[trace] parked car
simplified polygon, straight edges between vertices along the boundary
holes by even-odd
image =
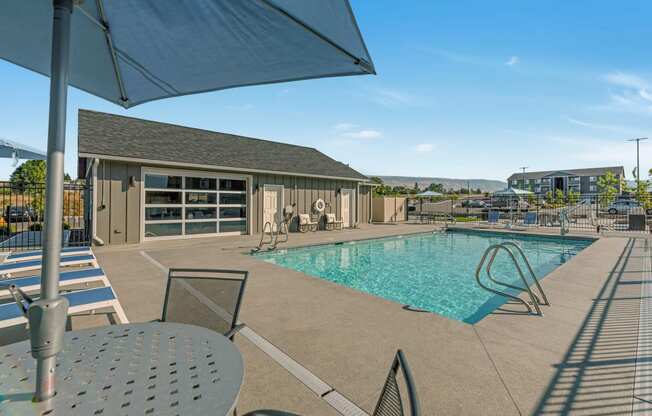
[[[636,209],[642,210],[643,208],[641,204],[638,201],[621,199],[614,202],[607,208],[607,212],[612,215],[621,214],[627,214]],[[646,211],[646,215],[652,215],[652,208],[648,208]]]
[[[20,222],[37,221],[38,217],[32,208],[23,206],[10,206],[6,208],[5,218],[8,223],[15,222]]]
[[[469,200],[463,200],[461,204],[462,207],[467,208],[484,208],[486,207],[486,203],[484,201],[480,200],[475,200],[471,199]]]

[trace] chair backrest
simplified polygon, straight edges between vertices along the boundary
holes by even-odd
[[[380,396],[372,416],[402,416],[406,415],[413,416],[421,416],[420,406],[417,395],[416,389],[409,366],[403,352],[399,349],[395,356]],[[399,369],[401,370],[403,382],[403,390],[407,392],[409,407],[409,412],[406,412],[402,398],[401,391],[401,385],[399,385]]]
[[[535,212],[528,212],[525,214],[525,218],[524,220],[526,224],[536,224],[537,222],[537,213]]]
[[[307,214],[299,214],[299,221],[301,225],[303,225],[311,223],[310,216]]]
[[[327,222],[332,223],[336,222],[336,218],[334,213],[326,213],[326,218]]]
[[[500,214],[500,212],[498,211],[489,211],[488,216],[488,222],[498,222]]]
[[[168,279],[161,320],[165,322],[172,322],[190,324],[210,329],[220,333],[225,334],[236,326],[248,275],[248,271],[212,269],[170,269]]]

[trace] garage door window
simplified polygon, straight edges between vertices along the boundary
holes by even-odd
[[[207,235],[226,233],[246,233],[247,229],[246,180],[197,175],[166,175],[155,173],[145,173],[144,190],[144,238]]]

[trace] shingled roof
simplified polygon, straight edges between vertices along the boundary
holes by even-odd
[[[508,181],[514,180],[531,179],[539,179],[559,173],[559,176],[567,175],[574,176],[600,176],[605,174],[609,171],[616,175],[620,175],[624,176],[624,168],[620,165],[615,167],[601,167],[577,169],[563,169],[548,171],[537,171],[522,173],[513,173],[508,179]]]
[[[78,151],[80,155],[96,155],[116,158],[141,159],[162,162],[186,163],[196,165],[212,166],[227,169],[288,173],[310,176],[322,176],[342,178],[364,181],[368,178],[350,167],[329,157],[313,148],[276,142],[140,119],[80,109],[78,117]]]

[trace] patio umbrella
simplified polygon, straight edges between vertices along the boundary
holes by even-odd
[[[55,0],[3,0],[0,14],[0,58],[50,77],[50,113],[47,158],[47,179],[44,258],[42,277],[41,299],[31,305],[28,314],[31,331],[32,354],[37,360],[36,400],[43,400],[54,395],[54,370],[56,353],[61,350],[67,305],[58,293],[58,281],[62,226],[63,176],[67,90],[69,84],[127,108],[152,100],[235,87],[334,76],[375,74],[374,67],[359,31],[348,0],[261,0],[243,1],[221,0]]]
[[[46,156],[45,152],[8,140],[0,138],[0,158],[12,158],[17,163],[19,159],[46,160]]]
[[[435,197],[442,196],[443,194],[438,192],[432,191],[427,191],[420,193],[416,194],[416,197]]]
[[[526,190],[519,189],[511,187],[503,190],[496,191],[492,194],[495,196],[524,196],[531,195],[534,193],[533,192]]]

